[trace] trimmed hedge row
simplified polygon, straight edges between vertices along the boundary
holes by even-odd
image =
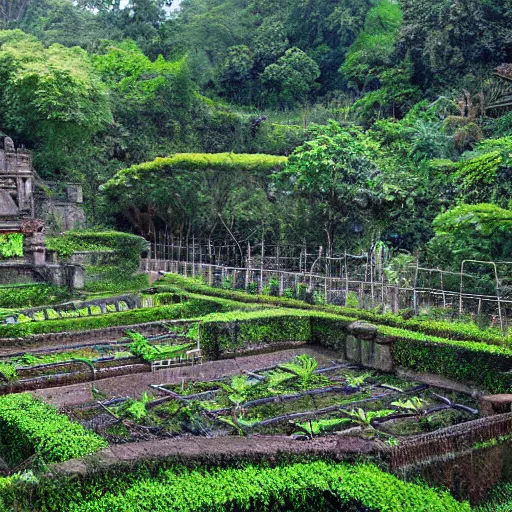
[[[378,331],[382,335],[391,336],[396,338],[394,345],[394,361],[396,366],[422,373],[431,373],[441,375],[468,384],[479,386],[492,393],[512,393],[512,349],[479,343],[450,340],[428,336],[423,336],[404,330],[381,326]]]
[[[306,342],[311,340],[311,330],[309,316],[293,311],[269,311],[211,315],[203,319],[200,332],[200,339],[203,355],[209,359],[219,359],[226,352],[233,352],[243,347],[287,341],[302,341]]]
[[[6,308],[10,309],[31,307],[35,307],[66,300],[69,298],[69,291],[64,288],[52,286],[44,284],[34,284],[32,285],[25,285],[4,287],[0,287],[0,308]]]
[[[299,309],[313,311],[322,311],[356,318],[378,324],[401,328],[450,339],[473,341],[499,345],[503,345],[512,342],[512,336],[504,337],[500,333],[479,329],[475,324],[453,323],[442,321],[411,319],[406,320],[399,315],[389,313],[381,314],[359,309],[328,305],[313,306],[298,300],[281,297],[254,295],[243,292],[214,288],[200,282],[196,279],[188,278],[175,274],[167,274],[165,278],[154,285],[163,290],[167,287],[176,290],[176,286],[190,292],[250,303],[257,303],[272,306],[280,306],[292,309]]]
[[[201,319],[201,346],[206,357],[210,359],[218,359],[225,353],[264,344],[291,341],[313,342],[333,349],[343,351],[348,326],[357,319],[320,312],[289,310],[284,309],[250,312],[236,312],[209,315]],[[423,373],[438,374],[462,382],[474,385],[493,393],[507,393],[512,392],[512,360],[512,349],[479,343],[450,340],[386,326],[378,326],[378,335],[382,337],[390,337],[394,339],[393,353],[395,366]]]
[[[239,304],[212,298],[192,298],[184,303],[152,308],[142,308],[116,313],[112,313],[99,316],[62,319],[7,325],[0,325],[0,338],[19,338],[37,334],[55,333],[73,331],[81,331],[120,326],[126,326],[165,320],[188,318],[201,316],[214,312],[227,311],[239,306]]]
[[[350,465],[345,463],[339,464],[320,461],[308,463],[299,463],[271,468],[251,466],[241,469],[219,469],[208,472],[199,470],[178,472],[172,470],[164,472],[160,479],[141,479],[123,491],[112,492],[85,502],[70,503],[66,509],[72,512],[130,512],[149,510],[153,512],[258,511],[279,510],[316,512],[325,508],[343,511],[368,510],[379,512],[470,512],[470,506],[466,503],[459,503],[446,492],[411,483],[406,483],[370,464]]]
[[[9,465],[17,465],[36,453],[45,463],[61,462],[74,458],[85,456],[107,446],[106,441],[94,433],[86,430],[79,423],[72,423],[67,416],[61,414],[53,407],[27,394],[8,395],[0,398],[0,445],[3,457]]]

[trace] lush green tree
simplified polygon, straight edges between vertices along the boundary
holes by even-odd
[[[352,231],[361,234],[365,223],[372,231],[372,224],[378,217],[386,198],[386,192],[384,188],[384,175],[379,165],[379,157],[383,157],[381,148],[360,129],[356,127],[345,128],[332,121],[327,127],[317,126],[312,128],[313,139],[297,149],[290,157],[287,167],[277,175],[278,182],[283,190],[287,189],[299,198],[303,198],[309,202],[311,209],[319,212],[322,219],[321,225],[327,236],[327,245],[331,250],[335,243],[335,236],[342,230],[346,233]]]
[[[402,0],[401,5],[404,17],[404,22],[401,37],[402,52],[410,54],[418,77],[423,84],[447,84],[456,77],[477,69],[484,65],[510,60],[512,48],[512,10],[509,2],[494,2],[479,0],[436,0],[428,2],[421,0]]]
[[[366,90],[374,88],[380,74],[393,65],[393,57],[395,52],[397,39],[402,22],[402,14],[398,4],[388,0],[382,0],[373,8],[369,11],[365,21],[364,29],[350,48],[348,52],[344,63],[340,70],[343,75],[351,85],[359,90]]]
[[[187,140],[187,126],[192,122],[191,115],[192,108],[195,101],[195,86],[190,78],[187,62],[184,58],[169,63],[162,56],[153,61],[146,57],[136,43],[128,40],[121,43],[105,42],[99,54],[93,58],[95,68],[111,91],[112,105],[116,121],[126,133],[123,137],[123,153],[125,162],[139,162],[153,158],[159,154],[163,146],[167,148],[166,153],[176,149]]]
[[[248,93],[247,91],[253,83],[252,78],[252,71],[254,63],[254,58],[250,49],[244,45],[230,47],[225,61],[220,71],[219,81],[223,92],[228,96],[239,102],[247,98]]]
[[[283,168],[287,158],[264,155],[216,154],[177,154],[172,157],[132,167],[121,171],[104,186],[107,199],[115,202],[117,212],[129,221],[133,229],[146,236],[152,236],[156,226],[162,229],[167,226],[176,236],[198,235],[207,238],[217,229],[230,237],[229,230],[243,240],[247,234],[244,228],[254,233],[259,223],[269,218],[267,192],[268,176],[276,169]],[[259,209],[251,226],[249,211],[254,212]],[[244,211],[240,204],[245,204],[250,210]]]
[[[88,54],[80,48],[66,48],[57,44],[46,48],[35,38],[16,30],[0,32],[0,123],[6,131],[16,134],[24,141],[38,148],[36,155],[39,170],[48,173],[59,173],[66,167],[66,158],[82,145],[89,144],[93,136],[113,121],[108,101],[107,91],[96,75]]]
[[[472,151],[465,154],[458,164],[455,176],[457,185],[459,201],[474,204],[484,202],[491,202],[506,208],[512,193],[512,136],[495,139],[489,139],[481,142]]]
[[[307,101],[311,94],[318,86],[317,80],[320,75],[320,71],[318,66],[314,60],[301,50],[297,48],[291,48],[275,63],[266,67],[260,78],[261,82],[265,88],[265,94],[268,98],[269,103],[283,108],[292,107]]]
[[[429,252],[432,261],[444,267],[452,267],[458,269],[462,261],[468,259],[487,261],[508,261],[512,248],[512,210],[503,209],[493,204],[484,203],[482,204],[470,205],[462,204],[438,216],[434,221],[435,236],[429,244]]]

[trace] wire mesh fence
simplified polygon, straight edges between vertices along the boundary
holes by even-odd
[[[477,262],[468,260],[462,263],[460,272],[421,267],[417,261],[406,260],[398,269],[375,249],[356,255],[345,253],[340,256],[327,256],[321,247],[316,252],[304,247],[257,244],[253,246],[219,245],[195,242],[189,245],[156,243],[152,245],[151,252],[141,263],[141,270],[171,272],[190,277],[198,277],[211,286],[299,299],[307,302],[350,306],[387,312],[407,311],[411,314],[428,314],[432,317],[457,320],[471,320],[506,331],[512,311],[511,274],[512,264],[505,262]]]

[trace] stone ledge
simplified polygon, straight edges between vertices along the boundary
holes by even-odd
[[[378,329],[375,325],[365,322],[357,321],[350,324],[347,328],[348,333],[353,335],[360,339],[369,340],[374,340],[377,336]]]

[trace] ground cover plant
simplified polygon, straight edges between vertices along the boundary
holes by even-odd
[[[69,290],[63,288],[51,286],[44,284],[28,284],[30,285],[7,286],[0,286],[0,308],[10,309],[42,306],[43,305],[62,302],[68,299],[70,296]]]
[[[445,491],[431,488],[423,484],[404,482],[371,464],[355,464],[312,461],[278,465],[274,467],[242,464],[238,467],[218,468],[195,468],[173,467],[150,474],[142,469],[138,475],[107,474],[96,480],[84,482],[62,479],[44,479],[30,492],[30,482],[2,479],[0,483],[3,492],[1,496],[2,512],[16,507],[20,512],[45,510],[51,512],[66,510],[77,512],[125,511],[134,512],[138,510],[196,512],[203,510],[225,511],[232,510],[262,511],[267,510],[314,511],[319,509],[349,512],[355,509],[375,510],[381,512],[469,512],[472,508],[466,503],[458,502]]]
[[[97,435],[70,421],[67,416],[61,414],[53,407],[27,394],[17,394],[0,398],[0,437],[2,441],[2,456],[9,464],[16,465],[33,456],[37,456],[45,463],[60,462],[92,453],[106,446],[106,442]]]
[[[315,462],[308,464],[296,464],[284,467],[266,468],[248,467],[240,470],[230,469],[213,471],[209,474],[201,471],[186,472],[181,478],[171,471],[165,473],[159,481],[141,480],[128,489],[124,495],[113,493],[97,500],[70,508],[77,511],[127,510],[145,503],[157,503],[155,510],[201,510],[207,507],[211,510],[269,510],[269,508],[293,510],[318,510],[319,505],[325,510],[351,510],[354,505],[375,510],[389,511],[428,510],[460,511],[469,510],[469,506],[455,501],[449,495],[413,484],[406,484],[370,465],[333,465],[321,462]],[[141,490],[145,487],[149,491],[143,502],[139,501]],[[139,505],[133,504],[136,498]]]

